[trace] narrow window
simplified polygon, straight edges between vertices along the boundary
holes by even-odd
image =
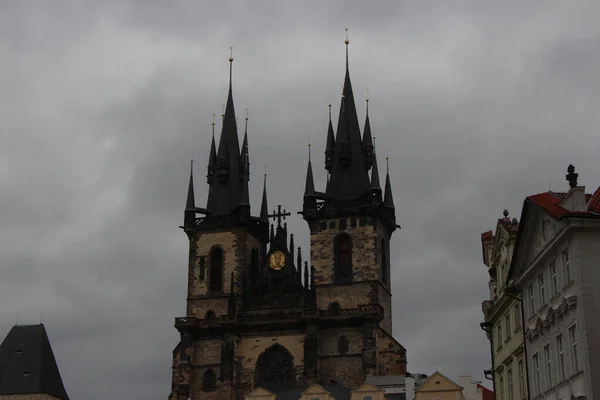
[[[513,382],[513,376],[512,369],[509,369],[507,373],[508,387],[508,398],[509,400],[513,400],[514,399],[513,394],[514,387]]]
[[[505,318],[505,324],[506,340],[508,340],[511,336],[512,333],[511,326],[510,314],[507,314]]]
[[[545,291],[545,286],[544,277],[542,273],[538,278],[538,285],[540,304],[540,309],[544,305],[546,300]]]
[[[514,308],[515,320],[515,331],[516,331],[522,327],[522,317],[520,304],[516,304]]]
[[[559,289],[558,275],[556,265],[556,261],[552,261],[550,265],[551,278],[551,282],[552,288],[551,287],[552,293],[552,297],[553,297],[558,293]]]
[[[541,393],[540,380],[540,371],[539,358],[537,353],[534,353],[532,359],[533,357],[534,378],[534,383],[535,391],[536,395]]]
[[[526,385],[525,378],[524,363],[522,358],[518,362],[518,363],[519,382],[521,399],[522,400],[526,398]]]
[[[530,317],[536,312],[535,305],[535,298],[534,293],[533,286],[532,284],[528,286],[527,290],[529,301],[529,317]]]
[[[387,245],[385,239],[381,238],[381,280],[383,284],[387,286],[388,282],[388,264]]]
[[[501,321],[500,323],[497,327],[497,335],[496,339],[497,343],[497,349],[500,349],[502,346],[502,326]]]
[[[211,250],[210,255],[209,287],[210,292],[222,292],[223,276],[223,251],[220,247],[216,247]]]
[[[570,255],[569,248],[567,248],[567,249],[563,251],[563,261],[565,280],[565,285],[569,284],[572,280],[570,264]]]
[[[569,329],[569,333],[571,349],[571,357],[572,369],[571,373],[574,374],[580,371],[580,367],[578,355],[578,343],[577,336],[576,325],[572,325]]]
[[[552,362],[550,350],[550,345],[548,344],[544,346],[544,354],[546,366],[546,372],[545,376],[546,380],[546,389],[550,389],[553,385]]]
[[[215,391],[216,389],[216,379],[217,381],[216,375],[213,369],[209,369],[204,373],[203,382],[203,390],[204,392],[208,392]]]
[[[336,254],[335,261],[335,266],[336,278],[346,280],[350,280],[352,277],[352,241],[350,235],[343,233],[337,236],[335,240],[335,250]]]
[[[200,280],[204,280],[205,279],[206,267],[206,258],[205,256],[201,256],[199,259],[199,278]]]
[[[558,379],[559,383],[565,380],[565,358],[564,349],[563,336],[561,333],[556,339],[557,350],[558,356]]]
[[[503,375],[500,375],[499,382],[499,396],[501,399],[504,392],[504,379]]]
[[[349,347],[349,342],[346,336],[344,335],[343,335],[339,337],[338,342],[338,352],[340,355],[344,355],[348,353]]]

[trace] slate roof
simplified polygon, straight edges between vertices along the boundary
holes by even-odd
[[[351,395],[351,389],[337,383],[331,384],[320,384],[321,387],[328,392],[337,400],[350,399]],[[307,390],[310,386],[304,386],[304,387],[286,390],[279,393],[277,393],[277,400],[298,400],[301,396],[303,392]]]
[[[17,325],[12,328],[0,346],[0,395],[19,394],[47,394],[62,400],[69,400],[61,378],[59,371],[44,324],[38,325]]]

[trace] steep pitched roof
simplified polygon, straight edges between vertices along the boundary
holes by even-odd
[[[438,386],[438,381],[440,386],[442,382],[445,382],[447,387],[444,388],[444,390],[453,390],[462,391],[463,387],[457,384],[452,380],[438,371],[436,371],[423,382],[415,392],[425,392],[432,391],[434,392],[440,390]]]
[[[17,325],[12,328],[0,346],[0,395],[17,394],[47,394],[62,400],[69,400],[61,378],[59,370],[44,325]]]

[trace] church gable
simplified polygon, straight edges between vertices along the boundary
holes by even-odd
[[[450,391],[462,391],[463,388],[447,377],[438,371],[437,371],[429,377],[415,392],[427,392]]]

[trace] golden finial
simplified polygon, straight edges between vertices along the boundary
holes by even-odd
[[[232,53],[233,46],[230,46],[230,54],[229,61],[230,63],[233,62],[233,58]]]
[[[216,125],[215,124],[215,113],[213,113],[212,116],[212,126]]]
[[[247,122],[248,118],[248,113],[249,109],[247,107],[246,112],[245,119]]]
[[[369,102],[369,90],[367,87],[366,92],[366,102]]]
[[[349,44],[348,33],[348,28],[346,28],[345,31],[345,39],[344,43],[347,45]]]
[[[308,144],[309,149],[311,146],[310,138],[309,137]]]
[[[329,93],[329,102],[328,107],[332,108],[331,107],[332,104],[331,103],[332,94],[330,93]]]
[[[267,167],[265,164],[264,169],[264,175],[266,178],[267,174]]]
[[[389,160],[389,149],[386,149],[386,160]]]

